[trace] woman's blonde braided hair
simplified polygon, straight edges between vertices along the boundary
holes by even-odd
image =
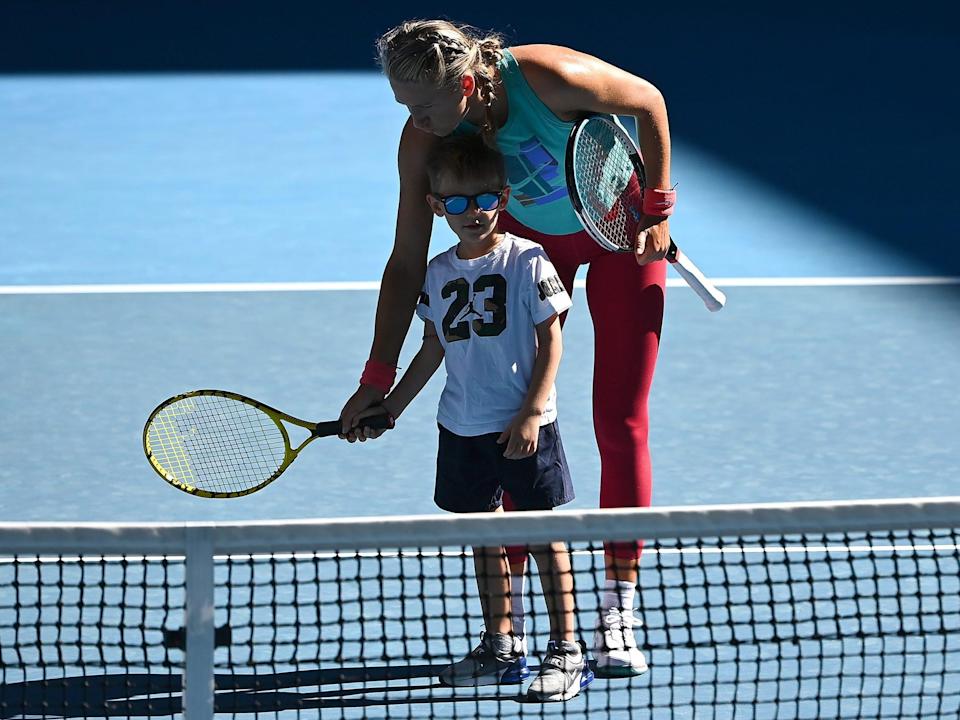
[[[472,26],[459,24],[444,20],[414,20],[402,23],[383,34],[377,41],[378,58],[380,66],[389,79],[402,82],[426,82],[437,88],[456,89],[466,72],[472,72],[476,79],[479,96],[486,106],[486,119],[482,130],[485,140],[492,145],[496,130],[491,110],[495,97],[497,65],[503,56],[503,40],[496,33],[484,34]]]

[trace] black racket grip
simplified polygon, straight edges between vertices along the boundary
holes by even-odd
[[[392,429],[394,426],[394,419],[386,413],[366,417],[361,420],[361,426],[372,429]],[[313,431],[314,437],[327,437],[337,435],[341,432],[342,422],[339,420],[318,423]]]
[[[670,245],[666,254],[665,257],[666,260],[671,263],[675,263],[677,259],[678,248],[674,241],[670,237]]]

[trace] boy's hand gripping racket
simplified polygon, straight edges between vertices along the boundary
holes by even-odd
[[[242,395],[220,390],[199,390],[168,398],[150,414],[143,432],[143,448],[153,469],[174,487],[193,495],[212,498],[238,497],[252,493],[266,486],[286,470],[305,446],[317,438],[338,435],[342,426],[340,420],[316,423],[300,420]],[[284,422],[304,428],[311,433],[298,447],[293,448]],[[387,414],[364,418],[363,426],[382,430],[393,426],[392,419]]]
[[[645,185],[645,173],[639,149],[625,129],[615,118],[597,115],[585,118],[576,123],[569,137],[566,154],[566,172],[568,188],[574,209],[583,226],[596,242],[606,249],[615,252],[633,252],[643,217],[641,202]],[[725,297],[677,247],[672,239],[666,258],[704,302],[710,311],[720,310],[725,305]]]

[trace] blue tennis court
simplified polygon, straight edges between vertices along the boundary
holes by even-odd
[[[320,73],[295,75],[0,77],[0,372],[2,376],[0,452],[0,521],[238,521],[441,513],[432,504],[439,376],[405,413],[397,429],[370,444],[316,441],[280,480],[250,497],[206,501],[175,491],[153,473],[140,450],[143,421],[160,400],[186,390],[210,386],[244,393],[305,419],[333,419],[357,380],[371,340],[378,279],[390,250],[397,190],[394,146],[405,114],[380,76],[371,73]],[[955,432],[960,425],[960,295],[956,281],[887,252],[865,232],[726,164],[681,135],[674,138],[673,173],[683,197],[671,228],[679,244],[728,294],[728,308],[714,315],[672,274],[651,409],[656,506],[956,495],[960,469]],[[572,510],[597,508],[599,465],[591,418],[592,333],[582,286],[565,327],[565,352],[558,383],[560,418],[577,493]],[[365,705],[346,692],[336,712],[404,717],[444,716],[486,707],[475,698],[433,706],[416,698]],[[621,687],[613,708],[631,707],[672,686],[657,672]],[[868,638],[856,651],[870,678],[859,695],[876,688],[876,659]],[[908,637],[898,649],[906,672],[915,666],[919,645]],[[747,194],[752,209],[730,223],[725,209]],[[450,246],[453,235],[437,224],[432,253]],[[798,688],[810,672],[803,655],[782,662],[795,665]],[[799,701],[790,717],[816,717],[819,710]],[[415,327],[399,363],[408,362],[420,337]],[[683,693],[704,681],[691,664]],[[817,672],[847,661],[841,647]],[[617,716],[610,706],[593,705],[596,717]],[[957,647],[944,646],[936,657],[956,660]],[[732,625],[750,624],[742,606]],[[311,707],[326,708],[320,687]],[[179,568],[164,580],[179,588]],[[772,690],[760,676],[756,693]],[[694,642],[691,660],[705,652]],[[870,582],[889,583],[885,571]],[[953,620],[954,605],[939,610]],[[725,656],[724,672],[737,672]]]
[[[154,476],[139,452],[141,423],[160,399],[192,388],[213,387],[239,391],[306,419],[330,419],[353,390],[371,341],[376,292],[368,287],[378,280],[390,248],[397,186],[393,147],[404,115],[380,77],[372,73],[254,76],[11,77],[0,79],[4,139],[0,178],[0,271],[4,433],[0,438],[5,519],[76,520],[250,519],[435,512],[431,500],[437,381],[414,404],[395,433],[364,446],[327,441],[306,451],[287,475],[255,497],[206,503],[174,492]],[[673,159],[684,202],[671,227],[680,244],[728,292],[729,308],[710,315],[673,274],[651,407],[656,505],[744,501],[862,498],[949,494],[956,490],[955,428],[960,427],[960,397],[951,391],[960,373],[957,287],[938,280],[871,244],[870,238],[721,164],[678,136]],[[590,411],[592,332],[581,288],[570,312],[558,393],[580,508],[596,507],[598,468]],[[323,290],[240,292],[137,292],[150,284],[269,283],[328,283]],[[733,224],[721,221],[730,195],[748,192],[756,208]],[[438,223],[431,251],[453,244],[447,227]],[[132,292],[106,293],[117,285],[133,285]],[[349,96],[334,116],[330,103]],[[91,294],[64,286],[95,285]]]

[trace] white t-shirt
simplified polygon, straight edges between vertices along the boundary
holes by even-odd
[[[542,247],[536,243],[507,233],[496,248],[480,258],[466,260],[456,257],[456,246],[432,259],[428,266],[417,312],[421,319],[433,322],[445,352],[446,383],[440,399],[437,419],[442,426],[463,437],[503,431],[519,410],[526,398],[536,357],[537,345],[535,325],[571,307],[572,302]],[[556,390],[552,387],[540,425],[549,424],[556,419]]]

